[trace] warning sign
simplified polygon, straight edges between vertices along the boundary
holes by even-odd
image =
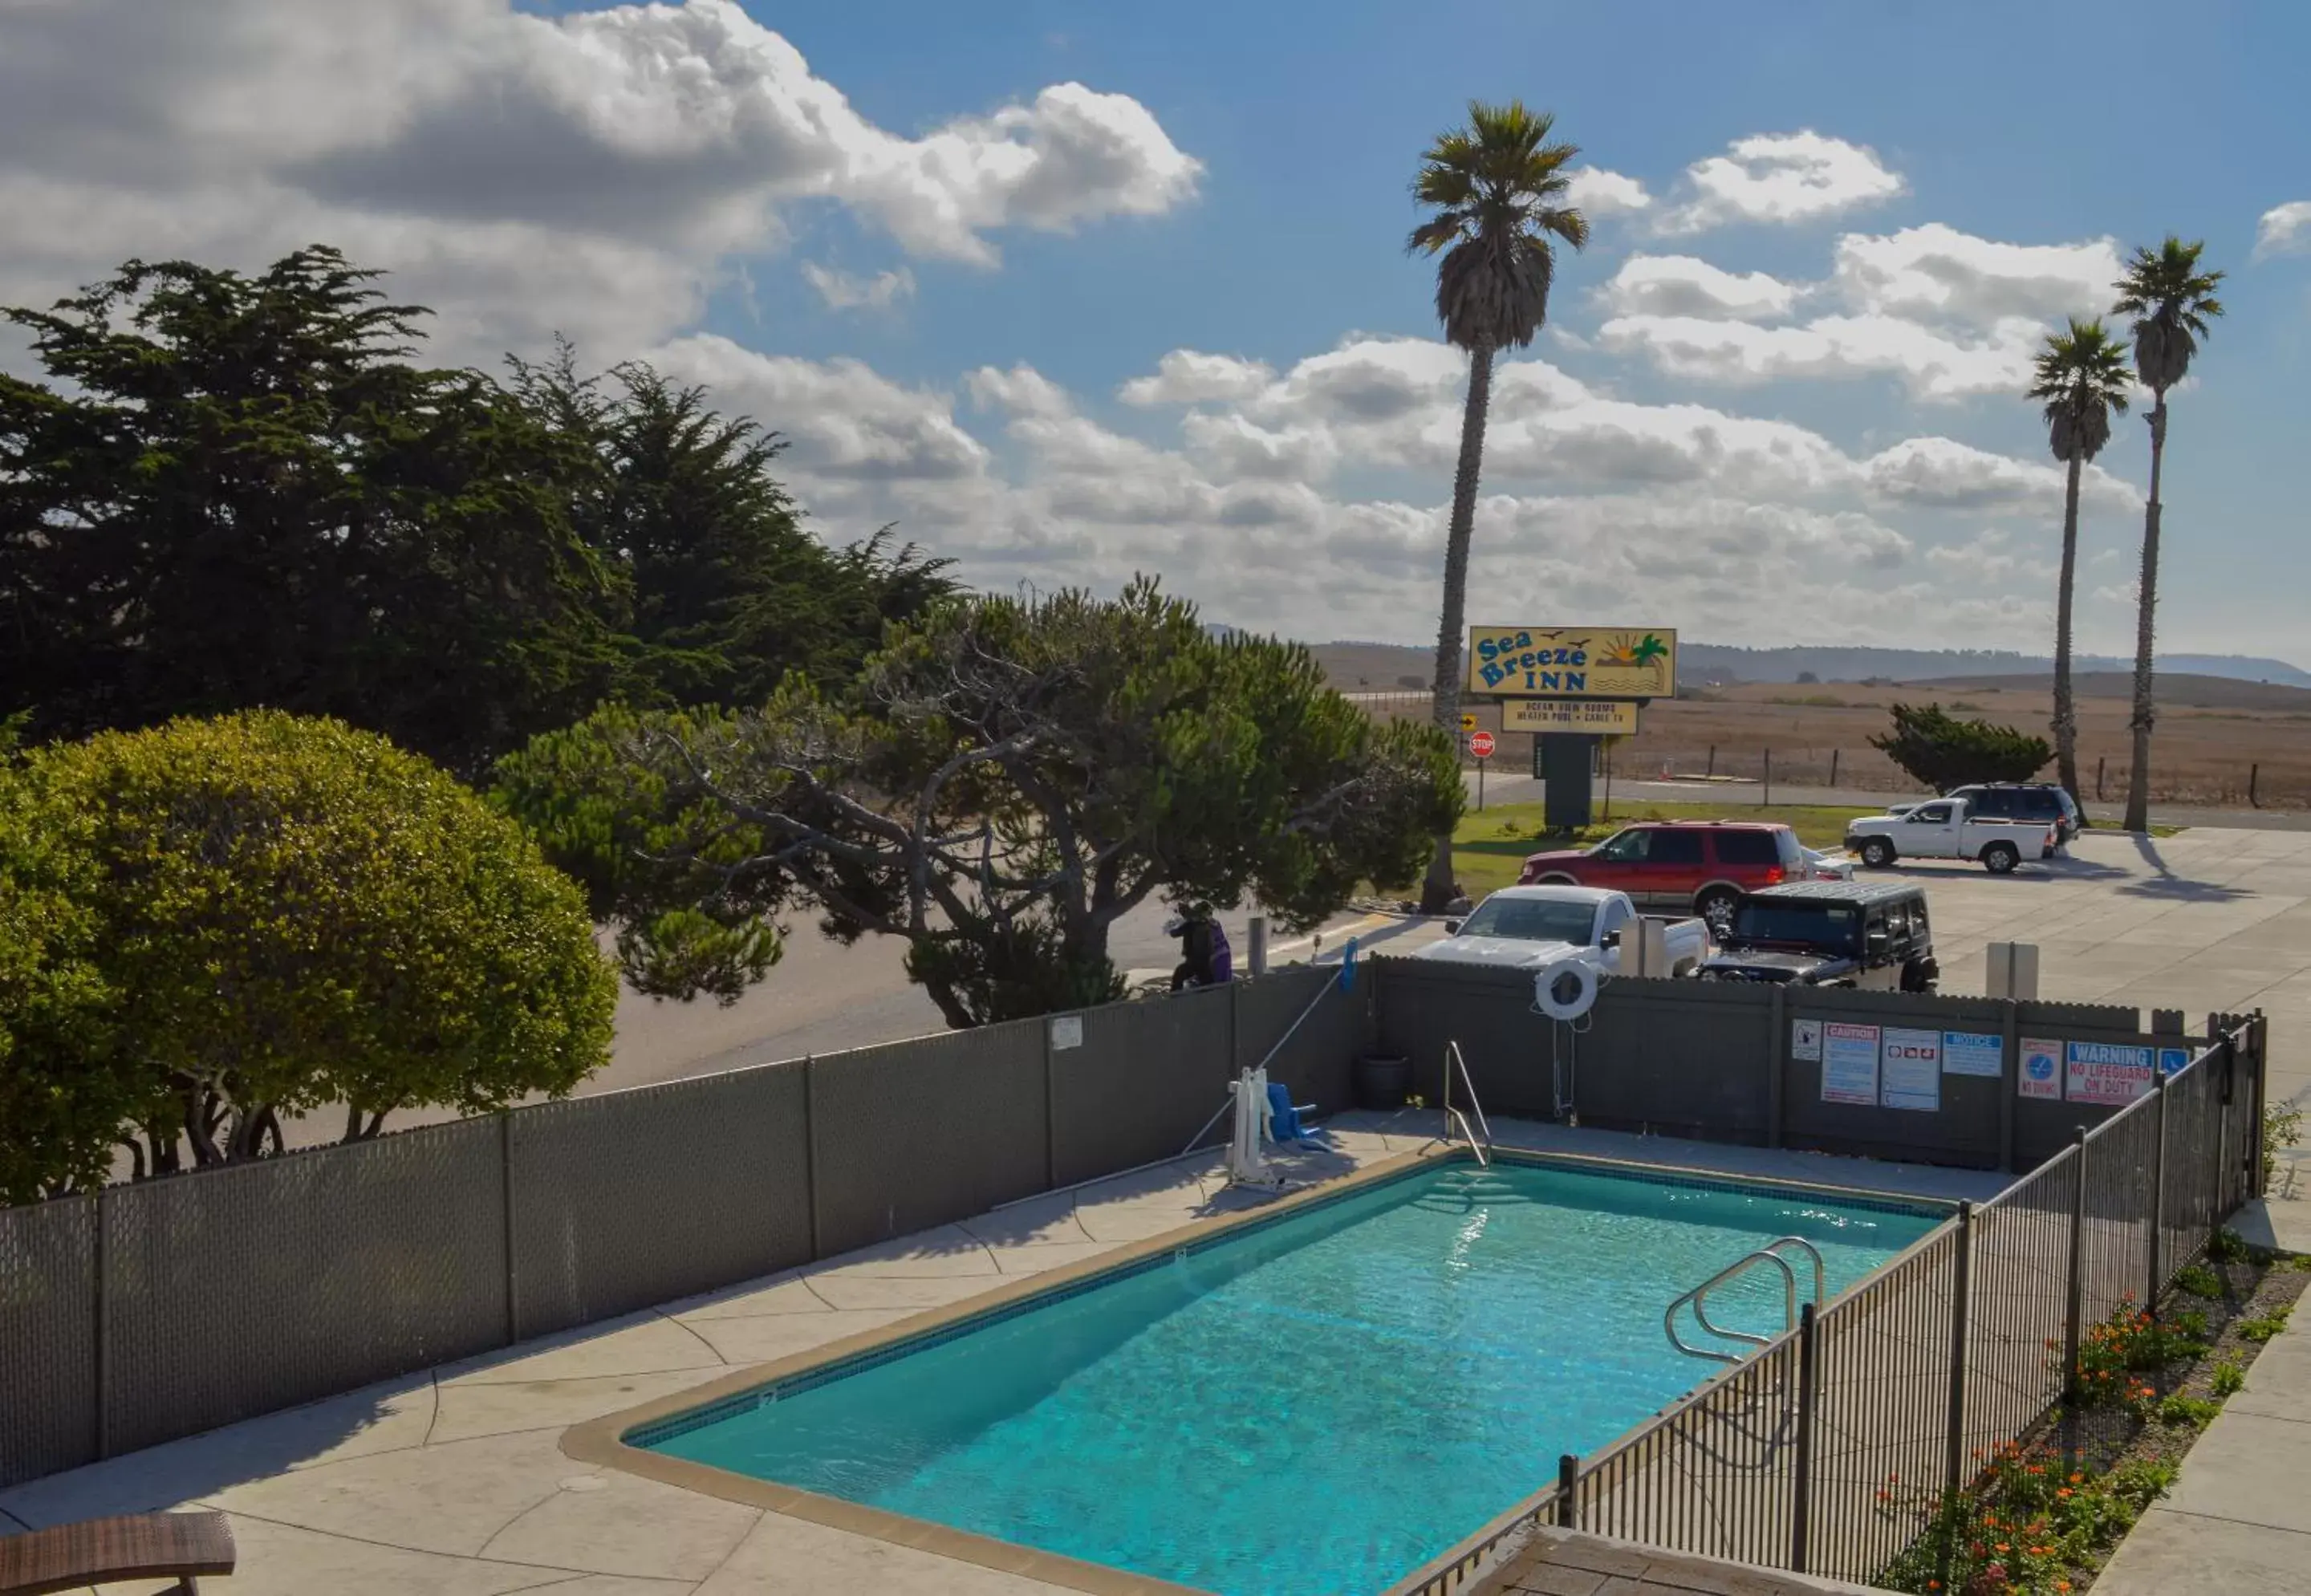
[[[2019,1043],[2018,1094],[2020,1097],[2059,1100],[2062,1096],[2062,1044],[2056,1041],[2023,1038]]]
[[[1823,1025],[1823,1061],[1821,1072],[1821,1101],[1873,1106],[1878,1103],[1880,1030],[1879,1026],[1831,1022]]]
[[[1888,1027],[1882,1033],[1880,1075],[1880,1102],[1886,1107],[1932,1112],[1939,1110],[1942,1035],[1937,1031]]]
[[[2129,1044],[2071,1042],[2067,1047],[2066,1098],[2074,1103],[2117,1105],[2127,1104],[2150,1090],[2156,1068],[2155,1052],[2151,1047]]]
[[[1822,1059],[1822,1022],[1818,1019],[1797,1018],[1792,1021],[1791,1055],[1794,1060],[1818,1062]]]

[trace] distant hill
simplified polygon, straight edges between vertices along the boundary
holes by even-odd
[[[1903,681],[2050,675],[2051,658],[1992,650],[1923,650],[1859,647],[1809,646],[1766,650],[1693,643],[1680,645],[1680,676],[1696,681],[1719,672],[1728,680],[1791,683],[1808,671],[1825,681],[1858,681],[1876,677]],[[2158,672],[2311,688],[2311,673],[2279,659],[2242,656],[2175,654],[2158,657]],[[2074,663],[2080,672],[2132,672],[2132,658],[2082,654]]]
[[[1958,679],[1987,684],[1996,678],[2043,677],[2051,675],[2051,658],[2010,651],[1903,650],[1863,647],[1808,646],[1766,650],[1690,642],[1680,644],[1680,679],[1695,685],[1711,681],[1794,682],[1807,671],[1823,682],[1879,678],[1906,682]],[[1426,687],[1433,672],[1434,652],[1425,648],[1351,641],[1316,644],[1312,650],[1337,686],[1378,691]],[[2159,674],[2311,689],[2311,673],[2279,659],[2242,656],[2175,654],[2158,658]],[[2080,656],[2075,667],[2081,673],[2131,675],[2132,660],[2104,656]]]
[[[2156,698],[2161,707],[2273,711],[2300,715],[2311,713],[2311,688],[2183,672],[2161,672],[2156,678]],[[1905,685],[1938,691],[1981,690],[2051,694],[2050,673],[2027,675],[1932,678]],[[2132,691],[2132,670],[2085,672],[2074,676],[2074,689],[2080,699],[2129,699]]]

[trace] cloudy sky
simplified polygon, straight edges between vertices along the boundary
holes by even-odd
[[[2311,120],[2297,74],[2311,50],[2311,12],[2287,0],[2173,10],[2124,1],[1700,8],[1682,4],[1066,4],[781,5],[735,0],[607,8],[554,0],[0,0],[0,302],[43,303],[132,255],[252,267],[305,241],[334,242],[437,310],[436,357],[484,363],[568,333],[594,362],[642,354],[786,434],[789,475],[823,534],[848,538],[892,520],[987,586],[1117,583],[1155,570],[1218,619],[1309,637],[1430,641],[1465,362],[1435,338],[1428,268],[1401,253],[1417,153],[1473,97],[1524,96],[1580,145],[1592,245],[1561,266],[1548,331],[1498,372],[1478,525],[1471,619],[1651,622],[1714,641],[2047,647],[2062,481],[2020,387],[2045,326],[2105,306],[2122,251],[2170,230],[2206,240],[2228,306],[2170,425],[2162,646],[2311,658],[2305,533],[2311,496]],[[2081,643],[2128,650],[2147,438],[2130,418],[2088,480]]]

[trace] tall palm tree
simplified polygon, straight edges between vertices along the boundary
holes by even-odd
[[[2084,320],[2072,317],[2066,332],[2049,334],[2036,362],[2030,397],[2044,400],[2052,453],[2067,465],[2054,678],[2054,719],[2060,781],[2076,801],[2080,797],[2072,675],[2073,599],[2082,467],[2109,441],[2112,414],[2126,411],[2132,381],[2123,349],[2098,319]]]
[[[1549,142],[1554,118],[1513,100],[1504,106],[1470,102],[1467,125],[1440,135],[1425,153],[1412,192],[1430,214],[1409,234],[1409,252],[1438,257],[1435,309],[1448,341],[1469,353],[1470,367],[1447,540],[1433,702],[1437,725],[1456,734],[1463,664],[1466,582],[1494,357],[1499,349],[1528,346],[1545,320],[1555,264],[1554,240],[1584,248],[1590,229],[1581,211],[1564,204],[1570,185],[1565,169],[1579,153],[1576,145]],[[1450,896],[1452,876],[1450,833],[1439,836],[1424,891],[1424,908],[1433,912]]]
[[[2153,692],[2154,615],[2161,523],[2160,480],[2167,416],[2167,394],[2185,374],[2211,319],[2224,313],[2213,293],[2225,274],[2199,270],[2203,243],[2168,235],[2158,249],[2139,246],[2121,279],[2114,313],[2132,317],[2136,372],[2155,399],[2148,416],[2151,440],[2151,461],[2139,587],[2137,651],[2133,678],[2132,760],[2124,825],[2130,831],[2147,831],[2150,746],[2154,718]]]

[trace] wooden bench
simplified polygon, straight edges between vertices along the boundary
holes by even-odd
[[[0,1596],[36,1596],[109,1583],[176,1578],[175,1591],[194,1596],[199,1576],[231,1574],[237,1558],[228,1520],[221,1512],[138,1514],[95,1519],[20,1534],[0,1536]]]

